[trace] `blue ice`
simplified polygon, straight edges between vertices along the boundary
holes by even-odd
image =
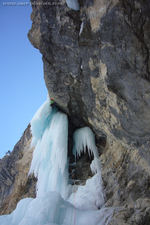
[[[32,146],[35,146],[29,174],[30,175],[34,174],[38,179],[36,188],[37,190],[37,195],[35,199],[31,198],[25,198],[18,203],[16,209],[9,215],[0,216],[0,224],[5,225],[63,225],[105,225],[110,219],[114,209],[102,207],[104,204],[104,193],[101,176],[100,166],[100,162],[97,149],[95,143],[94,135],[90,128],[81,128],[74,133],[74,153],[79,155],[87,148],[89,154],[93,154],[94,158],[91,164],[91,169],[94,175],[92,178],[88,179],[84,186],[72,186],[69,184],[68,167],[68,159],[67,155],[68,151],[68,120],[67,115],[59,111],[56,107],[52,110],[51,110],[49,97],[46,102],[39,109],[31,121],[31,130],[33,137],[32,142]],[[98,210],[101,206],[102,208]]]

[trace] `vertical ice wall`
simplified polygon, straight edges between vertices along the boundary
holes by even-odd
[[[47,100],[41,107],[37,112],[31,121],[31,129],[33,137],[32,146],[35,145],[35,149],[33,153],[33,157],[29,173],[29,175],[33,173],[38,178],[37,185],[37,194],[38,196],[48,191],[58,191],[62,196],[65,200],[68,194],[66,190],[68,186],[68,164],[67,159],[68,127],[68,121],[67,117],[64,113],[60,112],[55,108],[51,111],[50,103],[49,98]]]

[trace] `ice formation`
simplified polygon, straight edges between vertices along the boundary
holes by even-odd
[[[83,28],[84,22],[82,21],[80,29],[79,36],[80,36],[83,30]]]
[[[95,139],[94,135],[92,131],[89,127],[83,127],[85,128],[78,129],[75,131],[74,136],[74,144],[73,153],[75,156],[76,159],[76,153],[79,157],[80,156],[82,152],[86,153],[86,148],[88,151],[89,156],[92,155],[94,156],[94,160],[92,161],[91,168],[92,172],[95,173],[100,172],[100,160],[98,154],[97,148],[95,144]]]
[[[49,192],[45,193],[39,197],[35,198],[36,199],[28,198],[24,199],[19,202],[14,212],[9,215],[1,216],[0,217],[0,224],[3,225],[86,225],[107,225],[109,221],[114,210],[113,208],[104,208],[100,210],[95,210],[91,211],[91,210],[86,211],[75,208],[69,203],[63,199],[59,193],[55,192]]]
[[[60,192],[63,198],[67,199],[67,193],[66,189],[68,184],[68,165],[67,158],[68,126],[68,121],[67,117],[64,113],[60,112],[55,108],[51,111],[50,103],[49,98],[41,107],[37,112],[31,121],[31,129],[33,136],[33,140],[31,145],[37,144],[33,153],[33,158],[30,169],[29,175],[33,173],[38,178],[37,185],[37,196],[45,192],[50,191],[56,191]]]
[[[69,8],[76,10],[80,10],[80,8],[78,0],[66,0],[66,2]]]
[[[74,135],[74,146],[73,150],[75,155],[80,155],[82,151],[86,151],[87,148],[89,154],[93,154],[94,158],[91,164],[91,169],[95,175],[87,181],[85,186],[72,186],[69,184],[67,151],[68,133],[68,120],[66,115],[55,108],[51,112],[50,102],[49,97],[46,102],[42,105],[33,118],[31,122],[31,128],[33,136],[32,143],[35,148],[29,174],[34,173],[38,179],[37,186],[37,195],[35,199],[31,198],[26,198],[20,201],[14,211],[9,215],[0,216],[0,224],[5,225],[82,225],[107,225],[114,210],[113,208],[101,208],[104,203],[104,197],[102,187],[102,183],[100,171],[100,163],[93,133],[88,127],[77,130]]]
[[[96,174],[95,176],[90,179],[88,179],[85,186],[81,186],[75,188],[77,189],[76,196],[76,202],[75,206],[78,208],[86,210],[90,209],[95,210],[102,207],[103,206],[105,201],[104,202],[105,197],[104,196],[102,183],[101,172],[101,166],[97,148],[95,144],[95,139],[94,135],[92,131],[89,127],[86,127],[78,129],[74,132],[74,142],[73,153],[76,159],[76,155],[80,156],[82,152],[86,153],[86,151],[88,151],[89,156],[94,156],[94,158],[90,166],[92,172]],[[73,194],[69,197],[68,201],[73,204]]]
[[[78,190],[76,192],[71,194],[69,198],[67,200],[77,208],[83,210],[96,210],[103,207],[101,206],[104,206],[104,195],[102,185],[101,175],[102,174],[98,173],[96,175],[86,181],[86,185],[82,186],[77,186],[74,188]]]

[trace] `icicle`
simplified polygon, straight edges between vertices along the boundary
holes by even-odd
[[[82,21],[80,29],[79,36],[80,36],[83,30],[83,28],[84,22]]]
[[[66,2],[69,8],[70,8],[77,11],[78,10],[80,10],[80,8],[78,0],[66,0]]]
[[[98,155],[98,151],[96,146],[95,143],[95,139],[94,135],[92,131],[89,127],[86,127],[79,129],[74,132],[74,142],[73,153],[76,159],[76,155],[80,156],[83,151],[85,154],[87,149],[88,151],[89,156],[93,154],[94,158],[90,166],[92,173],[97,174],[92,177],[92,178],[87,180],[85,186],[82,186],[76,187],[77,190],[75,194],[76,198],[76,207],[84,210],[88,210],[90,209],[95,210],[104,205],[105,199],[103,191],[103,188],[101,174],[101,168],[100,159]],[[74,200],[74,194],[72,194],[68,199],[69,202],[73,204]]]
[[[94,135],[92,131],[89,127],[85,127],[80,129],[79,129],[74,132],[74,142],[73,153],[75,156],[76,159],[76,153],[79,157],[80,156],[82,152],[86,153],[86,149],[87,147],[89,156],[91,156],[93,153],[94,159],[92,162],[91,167],[92,172],[95,173],[99,171],[100,171],[100,160],[98,154],[97,148],[95,144],[95,139]]]

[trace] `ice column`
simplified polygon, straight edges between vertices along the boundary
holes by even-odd
[[[57,191],[61,193],[62,197],[66,199],[67,195],[68,181],[68,166],[67,153],[68,131],[68,121],[67,117],[64,113],[60,112],[55,108],[51,111],[50,103],[49,98],[41,107],[37,112],[33,118],[31,122],[31,129],[33,137],[32,146],[35,145],[35,148],[33,153],[33,157],[29,173],[29,175],[33,173],[38,178],[37,185],[37,196],[38,196],[45,192],[50,191]]]

